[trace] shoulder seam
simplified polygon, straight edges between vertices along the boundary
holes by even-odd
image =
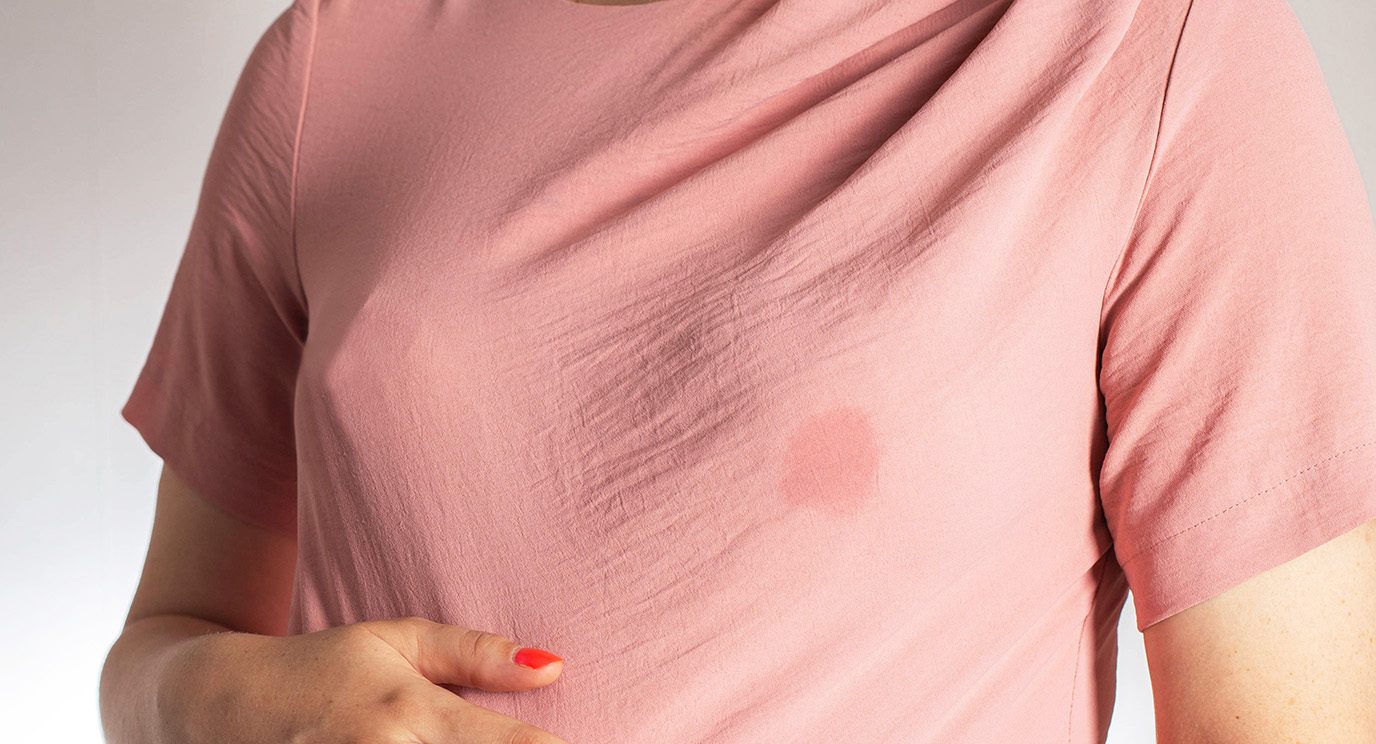
[[[306,294],[300,271],[299,255],[297,245],[297,183],[300,155],[300,149],[309,95],[319,22],[319,12],[318,3],[306,0],[292,0],[305,9],[310,19],[309,39],[304,64],[302,86],[296,124],[293,136],[289,185],[289,221],[291,257],[296,274],[296,282],[303,308],[308,313]]]
[[[1186,28],[1194,6],[1194,0],[1187,0],[1187,6],[1177,36],[1162,91],[1153,146],[1137,203],[1130,224],[1128,236],[1120,248],[1107,274],[1101,298],[1098,322],[1100,331],[1102,331],[1108,294],[1135,234],[1151,180],[1157,166],[1167,102],[1176,70],[1176,64]]]

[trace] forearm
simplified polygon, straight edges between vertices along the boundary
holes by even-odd
[[[187,615],[155,615],[137,620],[127,626],[108,652],[102,671],[99,689],[100,709],[106,740],[110,744],[184,744],[193,739],[181,728],[184,718],[176,709],[193,697],[194,675],[187,673],[191,670],[190,655],[205,639],[207,635],[232,630],[222,625]]]

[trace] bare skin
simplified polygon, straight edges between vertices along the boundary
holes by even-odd
[[[1258,744],[1308,742],[1328,744],[1367,744],[1376,741],[1376,521],[1370,521],[1302,555],[1256,576],[1215,597],[1154,624],[1143,632],[1152,686],[1159,744]]]
[[[441,744],[567,744],[552,733],[466,701],[443,685],[517,693],[554,682],[564,665],[558,660],[535,669],[514,663],[517,642],[495,634],[414,618],[378,620],[285,636],[296,553],[295,538],[241,522],[209,504],[165,466],[159,484],[153,531],[143,571],[123,632],[109,650],[100,681],[100,709],[109,744],[278,744],[285,741],[301,744],[353,741]]]

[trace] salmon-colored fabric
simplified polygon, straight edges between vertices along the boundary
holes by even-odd
[[[300,535],[291,632],[409,614],[497,632],[565,656],[564,677],[542,690],[463,695],[580,743],[1101,741],[1112,709],[1117,618],[1130,585],[1143,629],[1376,516],[1376,233],[1354,158],[1307,39],[1285,0],[667,0],[635,6],[591,6],[560,0],[296,1],[266,31],[243,72],[210,159],[198,212],[146,363],[122,412],[156,453],[210,501],[248,521]]]

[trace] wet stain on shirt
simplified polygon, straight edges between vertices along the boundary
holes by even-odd
[[[790,504],[820,508],[836,514],[849,513],[859,508],[868,500],[874,489],[878,457],[878,449],[872,425],[864,411],[856,406],[842,406],[813,415],[803,421],[791,439],[785,454],[780,489],[784,500]]]

